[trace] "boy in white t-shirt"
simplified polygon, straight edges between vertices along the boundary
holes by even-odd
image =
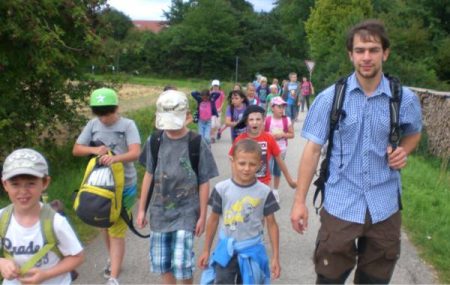
[[[265,120],[265,131],[271,133],[275,139],[281,151],[281,156],[283,160],[285,159],[287,148],[288,139],[294,138],[294,131],[292,123],[289,117],[284,115],[285,108],[287,104],[282,98],[278,96],[271,100],[271,104],[272,114],[267,116]],[[272,157],[271,164],[271,172],[274,178],[273,181],[273,189],[275,197],[279,203],[279,196],[278,189],[280,184],[280,180],[281,172],[279,167],[276,161]]]
[[[53,219],[53,230],[57,243],[57,247],[62,256],[58,256],[53,248],[42,256],[29,270],[25,269],[27,261],[46,245],[42,229],[40,216],[44,206],[40,201],[41,195],[47,188],[50,182],[50,176],[48,176],[48,166],[44,156],[32,149],[18,149],[11,153],[4,162],[2,174],[2,183],[12,203],[12,211],[9,220],[5,225],[7,228],[0,238],[0,272],[4,279],[3,284],[71,284],[71,272],[84,261],[83,249],[76,235],[66,219],[56,212]],[[0,209],[0,217],[9,212],[9,207]]]

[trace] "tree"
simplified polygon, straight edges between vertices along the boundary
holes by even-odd
[[[58,1],[32,1],[11,0],[0,2],[0,72],[2,79],[0,83],[0,92],[2,96],[2,103],[0,107],[0,156],[18,146],[34,146],[45,138],[54,139],[62,131],[69,133],[71,128],[81,119],[78,113],[92,85],[83,75],[91,57],[95,55],[100,48],[100,42],[94,31],[98,13],[103,6],[104,1]]]
[[[352,68],[349,62],[345,44],[346,32],[350,27],[363,19],[370,18],[372,14],[372,8],[371,1],[367,0],[351,0],[342,1],[324,0],[317,0],[309,18],[306,23],[306,28],[307,36],[310,47],[310,54],[313,60],[316,61],[315,74],[316,87],[321,88],[326,86],[338,79],[338,77],[348,73]]]

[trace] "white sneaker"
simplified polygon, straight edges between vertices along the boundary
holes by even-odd
[[[273,189],[272,191],[275,198],[277,202],[277,203],[281,203],[280,202],[279,190]]]
[[[117,279],[112,277],[110,277],[106,283],[106,285],[119,285],[119,283]]]
[[[107,261],[103,271],[103,275],[105,279],[110,279],[111,271],[111,263],[110,259],[107,259]]]

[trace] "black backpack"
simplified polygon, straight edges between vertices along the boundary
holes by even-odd
[[[329,164],[333,143],[334,132],[342,114],[342,108],[345,97],[348,75],[338,80],[335,84],[335,90],[332,108],[330,114],[330,126],[328,140],[328,145],[325,159],[321,163],[319,174],[319,177],[314,182],[316,189],[313,199],[313,203],[317,214],[321,207],[322,207],[325,195],[325,184],[329,176]],[[392,94],[389,105],[390,113],[390,125],[389,142],[394,149],[398,146],[400,139],[399,112],[402,98],[402,88],[400,82],[397,78],[385,74],[389,81],[389,86]],[[320,193],[321,197],[321,203],[316,207],[316,200]],[[399,204],[401,209],[402,207],[399,194]]]
[[[190,162],[193,169],[196,175],[198,181],[198,170],[200,154],[201,139],[202,139],[200,135],[194,132],[189,131],[188,135],[189,137],[188,150]],[[155,171],[157,166],[159,149],[164,131],[156,129],[152,134],[150,140],[150,148],[152,157],[153,174]],[[155,179],[153,178],[150,185],[145,207],[145,212],[146,214],[150,203],[153,192]]]

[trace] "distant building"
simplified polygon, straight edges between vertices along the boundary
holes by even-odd
[[[169,26],[167,21],[162,21],[142,20],[133,20],[133,23],[136,29],[143,31],[150,31],[154,33],[158,33],[163,29]]]

